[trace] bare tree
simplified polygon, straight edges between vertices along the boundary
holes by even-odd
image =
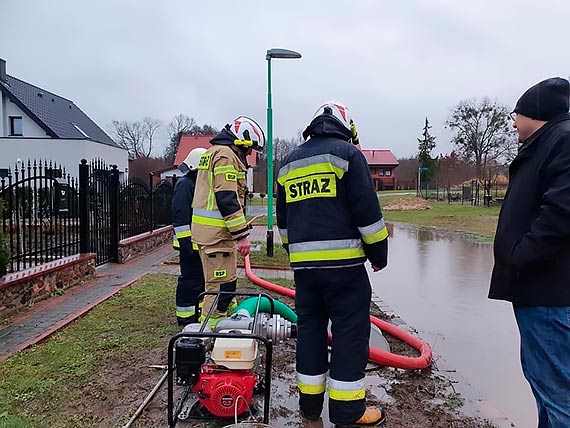
[[[444,126],[456,132],[452,142],[456,146],[461,157],[475,165],[477,177],[482,178],[488,173],[487,166],[493,163],[504,163],[510,161],[516,152],[517,142],[509,118],[509,109],[496,101],[492,101],[488,98],[483,98],[480,102],[476,99],[462,101],[452,109],[451,114]]]
[[[131,122],[127,121],[120,121],[114,120],[112,123],[115,140],[120,147],[128,150],[131,157],[136,158],[141,157],[145,151],[144,147],[145,137],[145,132],[144,125],[138,121]]]
[[[179,114],[171,121],[168,127],[168,130],[170,138],[170,145],[165,149],[164,157],[173,161],[179,148],[180,140],[183,135],[215,135],[219,132],[214,126],[206,124],[202,126],[198,125],[194,119],[183,114]]]
[[[128,150],[131,157],[135,159],[141,157],[150,157],[153,148],[155,135],[162,124],[159,120],[147,117],[140,121],[118,121],[116,120],[112,122],[113,128],[113,133],[116,141],[119,146]]]
[[[154,138],[156,133],[162,125],[162,123],[160,120],[149,117],[145,117],[143,120],[143,125],[146,143],[147,143],[145,156],[150,157],[153,148]]]
[[[276,163],[281,163],[298,145],[302,142],[296,138],[287,139],[275,138],[274,143],[274,154]]]
[[[165,157],[173,161],[176,154],[178,150],[180,139],[183,134],[190,134],[192,129],[196,124],[195,119],[188,116],[184,114],[177,114],[171,121],[168,126],[168,131],[170,142],[169,146],[165,149]]]

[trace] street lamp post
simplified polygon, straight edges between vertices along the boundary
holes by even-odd
[[[267,255],[273,258],[274,252],[273,223],[273,186],[274,182],[273,159],[273,133],[271,81],[271,59],[297,59],[301,58],[301,54],[291,50],[274,48],[267,51],[266,55],[268,75],[268,92],[267,123],[267,185],[268,207],[267,245]]]
[[[419,166],[418,168],[417,191],[417,197],[422,197],[421,190],[421,172],[427,171],[429,169],[426,167]],[[426,191],[426,200],[427,198],[427,189]]]

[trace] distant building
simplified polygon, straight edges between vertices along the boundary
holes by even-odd
[[[390,150],[361,150],[367,161],[374,182],[375,190],[393,190],[397,189],[397,185],[396,168],[399,164],[396,158]]]
[[[95,158],[103,159],[107,164],[117,165],[122,176],[128,174],[128,151],[121,148],[91,119],[72,101],[6,74],[6,61],[0,59],[0,169],[13,168],[18,161],[26,163],[28,159],[46,160],[55,162],[73,176],[77,176],[79,162],[83,159],[91,160]]]

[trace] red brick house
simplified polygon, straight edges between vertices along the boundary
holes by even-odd
[[[392,190],[397,189],[397,179],[395,170],[399,163],[391,151],[392,150],[361,150],[367,160],[376,190]]]

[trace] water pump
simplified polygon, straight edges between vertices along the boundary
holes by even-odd
[[[171,339],[169,351],[169,369],[174,373],[169,377],[168,404],[169,427],[174,427],[178,420],[191,419],[195,414],[201,417],[233,418],[235,413],[242,415],[251,408],[254,391],[263,390],[265,394],[264,405],[264,422],[268,423],[272,346],[296,336],[296,325],[285,319],[280,314],[268,314],[257,311],[252,315],[243,310],[219,321],[212,332],[208,327],[207,320],[200,324],[191,324]],[[174,409],[173,399],[174,379],[177,385],[185,390],[177,410]],[[262,358],[259,347],[260,342],[264,347],[264,358]],[[262,361],[265,365],[264,371]]]

